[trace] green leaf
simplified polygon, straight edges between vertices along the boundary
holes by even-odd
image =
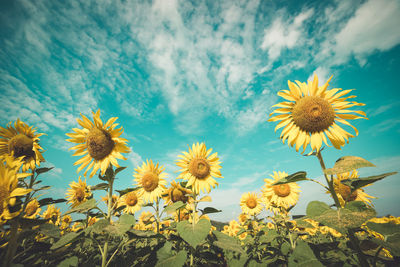
[[[51,186],[43,186],[43,187],[36,189],[33,190],[36,192],[43,190],[46,190],[51,188]]]
[[[314,267],[320,267],[324,266],[315,256],[313,251],[305,241],[299,240],[298,240],[296,244],[296,246],[293,252],[289,257],[289,267],[293,266]]]
[[[400,233],[400,226],[399,224],[389,223],[381,223],[367,222],[366,225],[368,228],[383,235],[386,239],[389,236]]]
[[[131,229],[131,227],[133,227],[135,225],[136,221],[133,215],[127,214],[122,214],[119,219],[114,225],[110,225],[106,226],[105,230],[109,232],[110,234],[115,235],[121,236]]]
[[[192,224],[188,221],[182,221],[177,224],[177,230],[179,234],[187,243],[194,248],[195,248],[203,241],[204,241],[208,234],[211,228],[211,222],[204,218],[199,220],[197,224],[195,224],[193,228]]]
[[[296,226],[300,228],[313,228],[313,226],[308,222],[303,219],[296,219],[295,222],[296,222]]]
[[[177,253],[177,254],[157,262],[156,267],[182,267],[184,264],[186,260],[187,256],[187,252],[183,250]]]
[[[385,241],[378,239],[372,239],[372,241],[386,248],[390,251],[393,256],[398,257],[400,256],[400,233],[395,233],[395,234],[388,236]]]
[[[213,244],[218,247],[224,250],[228,250],[237,252],[242,253],[244,252],[239,242],[236,238],[230,236],[218,231],[214,230],[213,233],[216,236],[217,240]]]
[[[186,204],[181,201],[178,201],[170,205],[165,207],[164,210],[166,213],[170,214],[176,211],[177,210],[182,208],[186,206]]]
[[[114,175],[116,175],[120,172],[127,168],[128,167],[119,167],[114,171]]]
[[[43,219],[36,219],[20,218],[19,220],[21,229],[22,228],[30,228],[34,226],[41,225],[47,223],[47,220]]]
[[[166,241],[163,246],[157,252],[157,257],[158,261],[161,261],[168,258],[172,255],[173,255],[172,250],[172,243],[168,241]]]
[[[60,229],[56,226],[53,224],[46,223],[41,225],[40,224],[39,231],[40,232],[45,235],[51,237],[56,238],[60,238]]]
[[[70,257],[65,259],[56,266],[59,267],[68,267],[72,266],[73,267],[78,266],[78,257],[74,256]]]
[[[375,165],[368,161],[360,157],[352,156],[345,156],[340,158],[339,158],[334,165],[334,167],[329,169],[325,169],[325,174],[329,175],[342,174],[340,173],[350,172],[356,169],[358,169],[364,167],[376,167]]]
[[[387,173],[374,176],[364,177],[366,178],[349,179],[341,180],[341,183],[350,187],[351,191],[354,191],[367,185],[383,179],[391,175],[397,174],[397,172],[389,172],[391,173]]]
[[[122,190],[114,190],[117,191],[120,195],[121,196],[122,196],[132,191],[134,191],[140,188],[138,187],[134,187],[136,188],[129,188]]]
[[[306,180],[306,177],[307,173],[303,171],[299,171],[284,178],[280,179],[276,182],[271,185],[277,185],[284,184]]]
[[[64,246],[69,243],[70,243],[77,238],[80,234],[81,233],[71,232],[70,232],[60,238],[57,242],[52,245],[50,249],[54,250]]]
[[[98,184],[90,187],[91,191],[100,190],[107,190],[109,186],[108,183],[100,183]]]
[[[212,207],[205,207],[207,208],[203,208],[205,209],[200,211],[202,211],[202,215],[206,214],[215,213],[221,212],[223,210],[219,210]]]
[[[86,212],[96,207],[97,205],[97,203],[95,199],[93,198],[90,199],[80,204],[74,208],[66,212],[65,214],[67,214],[75,212],[79,212],[81,213]]]
[[[146,231],[133,229],[128,232],[131,233],[135,235],[135,236],[142,237],[153,237],[157,235],[158,235],[158,234],[152,231]]]
[[[37,175],[48,172],[49,171],[53,169],[55,167],[46,168],[48,167],[43,167],[41,168],[36,168],[35,171],[37,174]]]
[[[64,199],[57,199],[49,198],[46,198],[42,199],[38,201],[40,206],[42,207],[46,205],[60,203],[66,202],[68,200]]]
[[[86,229],[85,231],[100,234],[104,231],[107,226],[110,225],[109,221],[105,219],[101,219],[96,222],[91,226]]]
[[[291,246],[288,242],[284,242],[281,246],[281,250],[282,254],[286,256],[290,252]]]
[[[272,229],[270,230],[264,234],[265,235],[260,236],[259,241],[261,243],[268,243],[272,242],[275,238],[279,236],[278,232],[276,230],[272,230]]]
[[[320,215],[324,212],[331,209],[328,204],[318,201],[312,201],[307,205],[306,212],[307,216],[316,216]]]

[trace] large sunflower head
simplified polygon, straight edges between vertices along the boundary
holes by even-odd
[[[250,193],[250,192],[242,195],[240,205],[243,212],[249,215],[255,215],[259,214],[262,210],[263,208],[261,199],[255,194],[257,193]]]
[[[356,96],[350,95],[346,95],[353,90],[344,90],[337,88],[327,90],[328,84],[331,78],[322,86],[318,86],[318,78],[315,74],[314,80],[306,84],[298,81],[294,83],[288,80],[289,90],[278,91],[278,95],[289,101],[274,105],[273,107],[277,107],[269,116],[275,115],[268,120],[271,121],[280,121],[275,128],[275,131],[283,127],[280,137],[284,143],[288,139],[288,145],[296,147],[296,152],[303,146],[303,154],[309,144],[312,150],[319,151],[323,141],[328,147],[327,137],[335,148],[339,149],[354,136],[342,128],[338,123],[344,124],[353,128],[357,136],[359,131],[346,120],[355,119],[366,118],[366,114],[362,111],[352,110],[348,109],[355,106],[364,106],[364,104],[348,100]]]
[[[140,195],[135,191],[131,191],[131,192],[125,194],[120,197],[118,203],[118,207],[125,206],[125,208],[123,210],[124,213],[129,213],[133,214],[140,210],[143,204],[142,196]]]
[[[45,161],[42,155],[43,149],[39,144],[39,137],[43,135],[43,133],[36,133],[36,128],[31,127],[18,119],[14,122],[14,125],[10,121],[6,128],[0,127],[0,157],[4,157],[6,155],[11,155],[15,158],[23,157],[24,162],[22,168],[24,172],[30,169],[34,170],[36,166],[40,166],[40,162]]]
[[[25,209],[25,212],[24,217],[27,218],[32,219],[36,217],[39,214],[41,210],[40,205],[37,199],[35,198],[36,199],[32,199],[27,205]]]
[[[220,171],[221,168],[219,159],[217,153],[211,155],[212,149],[207,150],[205,143],[197,143],[192,145],[192,148],[189,147],[189,153],[184,151],[182,155],[178,155],[181,159],[177,161],[177,165],[181,168],[180,173],[178,177],[188,181],[186,187],[191,187],[195,194],[199,194],[201,191],[209,193],[211,191],[211,187],[215,188],[216,185],[218,185],[214,178],[222,178]]]
[[[93,114],[93,122],[91,121],[85,116],[81,114],[83,120],[77,119],[77,121],[84,129],[73,128],[74,133],[67,133],[66,135],[70,137],[67,141],[79,144],[69,149],[76,150],[73,156],[84,156],[73,164],[76,165],[82,164],[78,167],[77,173],[87,166],[83,176],[86,176],[87,172],[91,169],[90,177],[93,177],[96,172],[100,169],[101,171],[101,175],[104,175],[107,168],[111,165],[119,167],[117,159],[127,159],[120,153],[128,153],[130,149],[126,146],[127,140],[119,136],[123,133],[123,127],[117,128],[118,124],[114,122],[119,118],[115,117],[111,118],[104,125],[100,118],[100,110]]]
[[[297,203],[299,196],[299,191],[300,193],[299,186],[295,183],[290,183],[278,185],[271,185],[280,179],[287,177],[289,175],[285,172],[274,172],[273,175],[269,175],[274,179],[264,179],[265,184],[262,189],[265,204],[267,208],[275,212],[278,212],[280,207],[287,209],[291,206],[295,205]]]
[[[66,196],[67,194],[68,203],[70,203],[71,207],[75,207],[84,202],[92,195],[90,187],[86,184],[86,178],[83,182],[80,175],[79,178],[78,182],[71,181],[70,186],[70,187],[67,191]]]
[[[57,207],[53,204],[51,205],[49,205],[42,215],[43,218],[47,220],[48,220],[48,222],[53,224],[55,225],[59,225],[60,221],[60,219],[61,213],[59,208],[55,208]]]
[[[161,197],[166,187],[167,182],[164,178],[168,175],[163,172],[165,168],[157,163],[155,166],[151,159],[150,161],[146,159],[146,162],[143,162],[141,167],[136,167],[134,175],[136,184],[140,187],[138,194],[143,196],[143,200],[146,202],[153,202],[157,201],[157,199]]]
[[[193,193],[192,191],[183,187],[178,183],[174,181],[171,182],[171,187],[167,190],[165,198],[166,204],[170,204],[174,203],[178,201],[182,201],[183,203],[187,203],[189,199],[189,195]]]
[[[372,205],[370,199],[376,197],[371,196],[364,192],[364,190],[360,188],[352,192],[351,191],[350,187],[346,185],[341,183],[342,180],[351,179],[355,179],[359,178],[358,171],[356,170],[352,170],[354,171],[350,173],[350,172],[339,174],[335,177],[333,181],[334,183],[334,188],[338,197],[339,201],[342,206],[344,206],[346,202],[355,201],[361,201],[370,206]],[[330,194],[329,190],[327,193]]]
[[[16,200],[17,197],[25,195],[31,191],[31,189],[26,189],[18,187],[18,179],[26,177],[32,174],[28,173],[17,173],[23,164],[21,157],[16,159],[12,157],[7,155],[0,162],[0,224],[4,223],[5,221],[13,218],[19,214],[21,210],[19,209],[15,210]],[[14,207],[11,209],[9,208]]]

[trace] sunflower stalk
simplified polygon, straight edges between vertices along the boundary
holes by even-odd
[[[156,212],[156,218],[157,232],[159,235],[160,231],[160,221],[159,206],[159,197],[157,197],[156,202],[156,206],[155,210]]]
[[[329,190],[337,208],[341,208],[341,206],[333,185],[333,181],[332,177],[330,178],[326,175],[325,170],[326,169],[324,161],[322,157],[321,151],[318,151],[316,154],[317,157],[321,166],[325,178],[329,188]]]
[[[110,166],[111,172],[112,173],[108,179],[107,179],[109,184],[108,191],[107,211],[107,215],[106,219],[107,219],[109,223],[111,223],[112,211],[112,199],[113,187],[113,183],[115,179],[115,174],[112,166]],[[109,263],[108,261],[107,263],[108,244],[109,238],[107,235],[106,241],[103,248],[102,259],[102,267],[106,267]]]

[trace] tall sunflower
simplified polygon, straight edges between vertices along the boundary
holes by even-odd
[[[115,117],[111,118],[104,125],[100,118],[100,108],[95,114],[93,111],[93,122],[91,121],[85,116],[81,114],[83,120],[77,119],[77,121],[84,129],[73,128],[74,133],[67,133],[66,135],[72,139],[67,139],[67,141],[79,144],[69,149],[76,150],[73,156],[84,156],[73,164],[76,165],[82,164],[77,170],[78,173],[87,166],[84,176],[86,176],[87,172],[91,169],[90,178],[100,169],[103,176],[110,164],[116,167],[119,167],[117,159],[127,159],[120,153],[128,153],[129,149],[126,145],[127,139],[119,137],[123,132],[123,127],[117,128],[118,124],[114,122],[119,118]]]
[[[211,187],[215,188],[216,185],[218,185],[214,178],[222,178],[220,171],[221,168],[219,159],[217,153],[211,155],[212,149],[207,150],[205,143],[197,143],[192,145],[192,148],[189,147],[189,153],[183,150],[183,155],[178,155],[181,159],[177,161],[176,165],[181,167],[180,173],[178,177],[188,181],[186,187],[191,187],[195,194],[199,194],[201,190],[204,192],[206,191],[209,193],[211,191]]]
[[[32,190],[30,189],[18,188],[18,179],[26,177],[32,174],[28,173],[17,173],[23,163],[21,158],[16,159],[8,155],[0,161],[0,225],[6,221],[13,218],[19,214],[21,210],[19,209],[15,211],[14,209],[10,210],[11,207],[15,206],[16,202],[16,197],[22,196],[27,194]]]
[[[150,161],[146,159],[146,162],[143,162],[141,167],[136,167],[134,175],[136,184],[140,187],[138,194],[142,196],[145,202],[154,202],[161,197],[166,187],[167,182],[164,178],[168,175],[163,172],[165,168],[157,163],[155,166],[151,159]]]
[[[118,201],[118,207],[126,206],[125,207],[123,210],[124,213],[129,213],[133,214],[140,210],[143,204],[142,196],[139,195],[135,192],[137,191],[133,191],[129,192],[120,197]]]
[[[262,210],[263,208],[261,199],[255,194],[257,193],[252,193],[248,192],[248,193],[243,194],[241,198],[241,202],[240,205],[243,212],[249,215],[255,215],[259,214]]]
[[[192,194],[192,191],[183,187],[178,183],[174,181],[171,182],[171,187],[167,189],[165,199],[166,204],[170,204],[174,203],[178,201],[182,201],[183,203],[187,203],[189,199],[189,195]]]
[[[352,192],[351,191],[350,187],[341,183],[342,180],[351,179],[355,179],[359,178],[358,172],[357,170],[353,170],[353,172],[349,172],[340,174],[335,177],[333,181],[334,183],[334,187],[335,191],[337,194],[339,201],[343,207],[346,202],[355,201],[361,201],[370,206],[372,205],[370,199],[376,197],[371,196],[364,192],[364,190],[360,188]],[[327,193],[330,194],[329,190]]]
[[[0,127],[0,157],[4,157],[6,155],[11,155],[15,158],[23,157],[23,163],[22,167],[23,173],[29,169],[34,170],[36,166],[40,166],[40,162],[45,161],[42,155],[43,149],[39,144],[39,137],[43,135],[43,133],[35,133],[36,129],[17,119],[14,123],[14,127],[10,121],[6,128]]]
[[[70,186],[70,187],[67,191],[66,195],[67,195],[68,202],[66,202],[71,204],[71,207],[75,207],[84,202],[92,195],[90,188],[86,183],[86,180],[82,181],[80,175],[79,178],[78,182],[71,181]]]
[[[274,179],[264,179],[265,184],[262,189],[264,200],[267,208],[275,212],[278,212],[280,207],[287,209],[291,206],[295,205],[297,203],[299,196],[299,191],[300,193],[299,186],[295,183],[290,183],[278,185],[271,185],[280,179],[287,177],[289,175],[285,172],[275,171],[274,170],[273,175],[269,175]]]
[[[283,127],[280,137],[284,143],[288,139],[288,145],[296,147],[296,152],[303,146],[303,154],[309,144],[312,150],[319,151],[323,141],[328,147],[327,137],[335,148],[339,149],[349,142],[349,137],[355,137],[342,128],[338,123],[344,124],[353,128],[357,136],[359,131],[346,120],[352,119],[366,119],[366,115],[363,111],[351,110],[347,109],[356,106],[364,106],[365,104],[347,100],[356,97],[353,95],[345,96],[353,90],[344,90],[337,88],[327,90],[328,84],[332,77],[322,86],[318,86],[318,78],[316,74],[313,81],[307,84],[296,80],[296,84],[288,80],[289,90],[278,91],[278,95],[289,101],[286,101],[272,106],[277,108],[269,116],[276,115],[267,121],[280,121],[275,128],[275,131]]]

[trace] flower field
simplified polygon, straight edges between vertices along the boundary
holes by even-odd
[[[114,116],[103,122],[99,109],[91,119],[81,114],[76,126],[68,133],[66,142],[75,143],[72,148],[78,175],[65,190],[65,198],[57,199],[42,197],[49,186],[41,184],[40,175],[53,170],[39,165],[46,160],[44,150],[39,143],[44,134],[19,119],[0,128],[0,253],[3,266],[200,266],[400,266],[400,217],[377,217],[373,204],[374,197],[364,192],[364,188],[396,173],[394,172],[360,178],[358,169],[376,166],[360,156],[344,155],[333,163],[325,163],[322,155],[323,149],[340,149],[359,133],[349,120],[368,119],[363,111],[351,109],[365,105],[354,101],[350,91],[338,88],[328,89],[330,78],[323,86],[318,86],[318,76],[311,82],[288,81],[289,89],[277,93],[285,100],[275,105],[268,121],[278,122],[274,131],[281,129],[280,140],[299,152],[299,157],[314,157],[324,177],[322,181],[307,175],[307,166],[295,173],[288,173],[283,170],[273,171],[258,192],[248,192],[242,195],[239,204],[243,212],[237,219],[226,223],[211,220],[208,214],[224,212],[213,207],[210,192],[218,189],[218,180],[223,179],[223,168],[218,153],[204,143],[195,143],[183,150],[176,160],[179,170],[177,174],[167,174],[162,163],[147,159],[133,170],[123,167],[126,154],[130,152],[127,139],[123,138],[123,128]],[[315,200],[308,203],[305,216],[296,216],[291,213],[307,183],[317,183],[331,198],[331,204]],[[114,190],[120,172],[132,172],[132,184],[121,190]],[[65,202],[70,207],[63,215],[57,204]],[[101,199],[94,198],[95,190],[104,193]],[[200,209],[198,203],[207,203],[207,207]],[[342,126],[351,128],[354,133],[347,132]],[[107,209],[100,208],[103,201]],[[146,206],[152,211],[142,211]],[[166,178],[174,178],[169,184]]]

